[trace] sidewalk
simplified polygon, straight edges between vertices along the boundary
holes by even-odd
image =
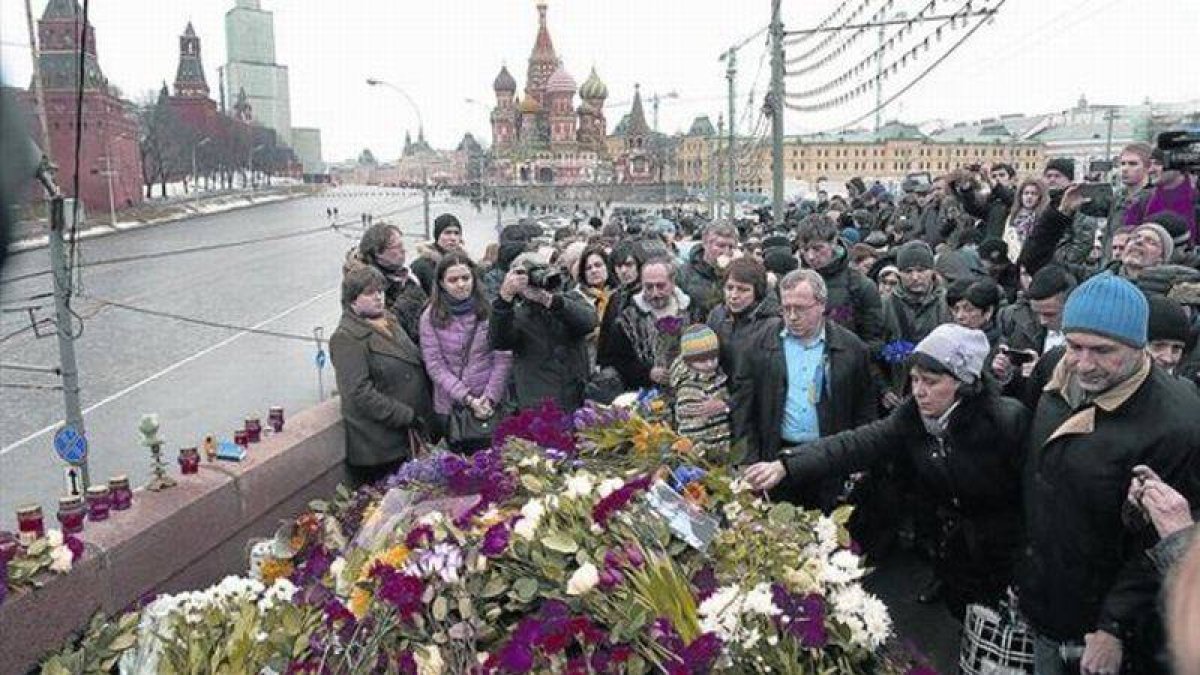
[[[316,194],[322,186],[300,184],[276,186],[254,190],[223,191],[216,194],[205,194],[189,199],[172,198],[167,201],[149,202],[117,213],[118,222],[114,225],[109,222],[107,213],[93,212],[79,231],[78,238],[85,239],[188,219],[193,217],[241,209]],[[45,231],[47,222],[43,220],[18,222],[9,251],[16,252],[41,248],[48,245],[48,235],[36,233]]]

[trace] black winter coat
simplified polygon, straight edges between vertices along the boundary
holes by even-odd
[[[1014,189],[993,185],[985,200],[980,200],[977,192],[973,189],[965,190],[960,190],[956,188],[955,192],[964,210],[972,216],[981,220],[985,230],[984,239],[1002,239],[1006,222],[1014,200]]]
[[[521,409],[536,407],[546,398],[552,399],[565,411],[573,411],[582,405],[584,390],[589,373],[587,338],[597,326],[597,315],[591,303],[575,290],[555,295],[549,308],[519,299],[512,304],[499,297],[494,301],[489,328],[489,339],[493,349],[513,351],[512,377],[516,405]]]
[[[826,283],[828,296],[826,313],[828,317],[854,333],[875,350],[882,344],[881,339],[883,331],[882,302],[876,286],[863,274],[849,264],[848,245],[840,241],[841,253],[825,267],[817,270]]]
[[[330,340],[330,355],[335,371],[346,435],[346,462],[353,466],[375,466],[409,458],[411,454],[408,431],[410,427],[427,430],[433,414],[431,392],[419,349],[393,321],[388,321],[394,335],[390,338],[352,312],[345,312]]]
[[[762,341],[754,345],[743,358],[742,365],[730,387],[733,403],[733,426],[736,442],[746,442],[746,462],[774,461],[784,448],[781,433],[787,389],[787,370],[781,335],[784,328],[782,319],[772,319],[762,330]],[[847,330],[832,322],[825,322],[826,347],[824,384],[817,405],[819,429],[822,435],[830,435],[866,424],[876,417],[877,392],[871,371],[869,351],[863,342]],[[807,505],[829,509],[840,492],[842,476],[833,476],[813,487],[807,496],[800,492]]]
[[[1127,526],[1121,517],[1133,466],[1146,464],[1195,505],[1200,495],[1200,398],[1181,381],[1152,366],[1146,356],[1141,369],[1128,382],[1098,396],[1093,403],[1073,411],[1062,393],[1066,364],[1060,364],[1039,403],[1032,427],[1023,481],[1023,503],[1029,538],[1016,575],[1021,610],[1038,632],[1058,641],[1082,641],[1084,634],[1100,629],[1126,641],[1126,654],[1137,650],[1131,639],[1147,621],[1155,620],[1159,578],[1144,551],[1156,542],[1152,528]]]
[[[758,304],[738,315],[732,314],[725,304],[720,304],[710,312],[706,323],[717,334],[720,345],[720,365],[723,371],[730,379],[731,387],[734,381],[733,376],[739,369],[744,356],[752,352],[755,345],[760,344],[766,339],[766,331],[778,329],[779,309],[779,302],[772,293],[768,293]]]
[[[1009,583],[1021,540],[1020,478],[1030,413],[1020,402],[988,392],[962,400],[950,416],[945,436],[941,441],[926,430],[914,400],[910,398],[884,419],[785,452],[781,457],[790,483],[801,483],[825,476],[835,476],[865,470],[890,458],[900,462],[914,481],[912,487],[934,510],[940,528],[935,570],[946,585],[956,607],[972,602],[996,602]]]
[[[678,285],[692,300],[695,314],[703,319],[710,311],[723,301],[723,280],[721,272],[708,263],[704,261],[704,252],[702,243],[691,248],[687,262],[679,272]]]

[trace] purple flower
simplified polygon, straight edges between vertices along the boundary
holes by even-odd
[[[399,672],[403,675],[417,675],[418,671],[418,667],[413,653],[409,650],[405,650],[398,655],[397,660],[397,665]]]
[[[82,558],[85,550],[84,543],[78,538],[73,535],[66,535],[64,538],[64,544],[72,552],[72,563],[76,562]]]
[[[710,632],[702,634],[690,643],[680,655],[686,670],[674,672],[697,674],[709,672],[721,654],[724,645],[716,634]]]
[[[494,436],[494,446],[501,447],[509,437],[527,440],[545,449],[554,449],[572,456],[577,450],[572,430],[572,416],[566,414],[550,399],[546,399],[539,408],[526,410],[501,422]]]
[[[434,537],[433,529],[428,525],[419,525],[408,532],[405,538],[405,546],[410,550],[418,548],[432,541]]]
[[[672,336],[679,336],[682,331],[684,323],[683,318],[672,316],[659,318],[655,323],[655,327],[659,333]]]
[[[0,606],[2,606],[8,594],[8,559],[4,557],[0,557]]]
[[[712,565],[705,565],[693,575],[691,582],[696,591],[698,600],[702,602],[712,595],[717,589],[719,585]]]
[[[882,360],[891,365],[902,365],[915,348],[915,346],[912,342],[901,340],[894,340],[884,345],[881,351]]]
[[[423,607],[422,596],[424,592],[424,584],[421,579],[410,575],[398,572],[393,568],[382,565],[376,565],[371,571],[371,575],[379,580],[379,585],[376,591],[376,597],[393,606],[402,620],[406,620],[420,611]]]
[[[486,532],[483,539],[483,543],[480,549],[480,553],[486,556],[497,556],[503,553],[507,549],[510,537],[510,533],[507,523],[502,522],[491,526]]]
[[[645,475],[630,481],[596,503],[592,511],[594,521],[602,527],[606,526],[609,519],[628,504],[636,494],[647,489],[651,483],[650,475]]]
[[[776,584],[772,586],[772,598],[775,605],[782,611],[775,619],[780,627],[799,641],[804,648],[823,648],[829,639],[825,623],[826,608],[824,598],[819,594],[813,593],[802,596],[790,592],[781,585]],[[781,622],[784,617],[790,619],[786,626]]]
[[[420,484],[434,486],[444,485],[445,479],[442,469],[441,459],[449,453],[441,452],[436,452],[426,456],[406,462],[383,484],[385,488],[405,487],[411,484]]]
[[[331,565],[333,556],[323,545],[316,545],[309,550],[306,558],[297,565],[290,576],[290,580],[299,587],[304,587],[320,581],[328,571]]]

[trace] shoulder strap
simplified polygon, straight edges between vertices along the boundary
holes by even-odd
[[[469,361],[471,349],[473,345],[480,323],[477,315],[473,324],[470,330],[470,336],[464,350],[462,363],[456,375],[457,379],[461,380]],[[434,334],[443,358],[446,363],[447,367],[451,367],[447,352],[441,339],[440,332],[435,327]]]

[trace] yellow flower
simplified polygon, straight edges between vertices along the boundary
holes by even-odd
[[[657,399],[652,401],[650,405],[650,410],[654,412],[662,412],[665,408],[665,403],[661,399]]]
[[[688,502],[700,507],[706,507],[708,503],[708,496],[706,491],[702,484],[697,481],[693,481],[685,486],[683,491],[683,495]]]
[[[290,560],[273,558],[268,558],[260,564],[260,571],[263,585],[270,587],[277,579],[288,577],[294,570],[294,565]]]
[[[672,444],[672,448],[676,453],[685,454],[689,453],[693,450],[694,446],[693,442],[689,439],[685,437],[680,437]]]
[[[398,545],[389,549],[381,555],[377,557],[377,561],[394,568],[401,568],[406,562],[410,553],[407,547],[403,545]]]
[[[349,601],[349,609],[356,619],[362,619],[365,615],[369,607],[371,600],[371,595],[369,591],[361,586],[356,586],[351,593]]]

